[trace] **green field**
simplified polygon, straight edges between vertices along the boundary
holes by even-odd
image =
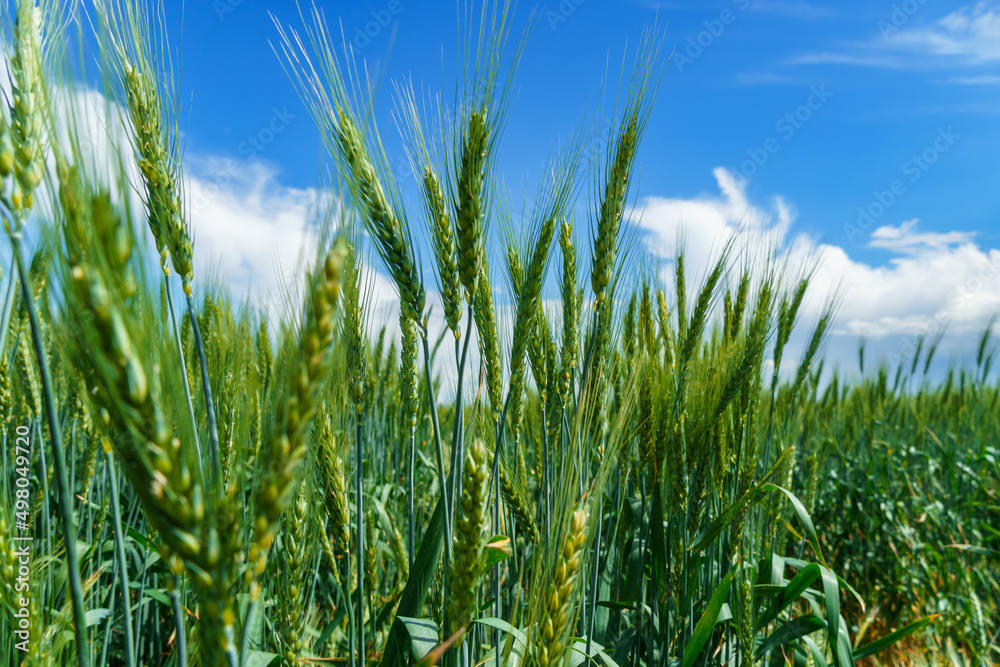
[[[3,104],[0,205],[11,262],[2,267],[0,326],[0,659],[11,665],[520,665],[990,665],[1000,658],[1000,400],[991,323],[985,323],[974,366],[951,368],[943,380],[930,371],[940,339],[924,338],[899,366],[865,364],[863,343],[856,373],[824,369],[823,348],[838,313],[832,298],[816,322],[800,315],[811,277],[730,242],[709,266],[685,266],[683,254],[661,267],[646,257],[629,220],[641,145],[668,58],[651,28],[624,70],[616,106],[603,112],[609,136],[584,128],[543,166],[537,191],[516,214],[495,167],[521,48],[503,7],[486,6],[470,31],[453,124],[442,107],[425,108],[406,84],[390,85],[422,200],[406,207],[379,139],[398,130],[373,126],[363,71],[316,14],[275,30],[276,51],[315,119],[329,154],[330,176],[314,216],[318,236],[285,303],[266,307],[240,300],[195,271],[196,238],[187,221],[180,133],[166,37],[155,12],[141,0],[102,0],[81,28],[51,6],[20,0],[9,9],[14,38],[6,47],[13,85]],[[79,55],[60,51],[77,30],[89,31],[109,118],[120,116],[127,136],[108,133],[112,158],[101,164],[89,149],[91,119],[71,102],[82,88]],[[399,320],[381,321],[373,308],[376,270],[395,284]],[[593,144],[599,158],[581,166]]]

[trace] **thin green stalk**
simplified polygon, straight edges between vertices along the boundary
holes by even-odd
[[[47,551],[51,551],[51,533],[48,476],[48,466],[44,447],[39,447],[39,475],[42,488],[42,526],[44,543]],[[36,421],[35,431],[39,441],[44,437],[41,421]]]
[[[165,289],[170,316],[180,363],[180,367],[188,410],[199,464],[198,470],[200,474],[203,460],[198,429],[186,367],[186,362],[180,332],[177,321],[168,275],[164,274]]]
[[[214,479],[217,489],[221,488],[221,472],[219,442],[216,417],[212,395],[205,351],[196,312],[194,300],[191,294],[186,295],[194,340],[198,352],[204,391],[212,457]]]
[[[186,667],[187,663],[187,652],[186,635],[183,611],[179,588],[176,584],[170,592],[173,612],[175,620],[177,641],[177,667]],[[250,612],[248,608],[247,621],[249,622],[251,618]],[[242,650],[242,654],[247,654],[245,647]]]
[[[117,585],[117,579],[113,579],[111,588],[108,608],[109,612],[105,625],[104,636],[102,643],[101,658],[99,664],[107,665],[107,654],[110,642],[111,632],[111,626],[113,621],[115,608],[115,596]],[[117,562],[114,566],[117,567]]]
[[[502,618],[502,609],[499,584],[500,580],[500,564],[498,563],[494,568],[492,575],[492,591],[494,602],[494,614],[495,618]],[[494,482],[494,489],[495,493],[494,502],[494,521],[493,526],[495,530],[499,531],[502,504],[501,499],[499,465],[497,465],[498,473],[495,477]],[[493,628],[491,633],[493,650],[495,656],[499,656],[499,630]],[[499,463],[499,458],[495,456],[495,460]],[[512,538],[511,544],[515,543]]]
[[[72,494],[69,487],[60,425],[55,398],[37,311],[34,302],[28,269],[23,258],[20,233],[10,233],[9,237],[21,280],[23,296],[28,313],[30,326],[42,383],[51,441],[55,456],[55,471],[58,482],[60,512],[62,520],[76,636],[78,665],[82,667],[89,667],[90,647],[87,635],[86,614],[79,567],[79,559],[76,548],[76,533],[73,518]]]
[[[130,590],[127,571],[127,563],[125,554],[117,482],[111,449],[105,448],[105,460],[108,467],[111,491],[111,501],[113,516],[113,526],[116,548],[116,557],[119,562],[118,570],[122,591],[124,617],[123,621],[126,662],[127,667],[134,667],[135,663],[133,632],[131,625],[131,611],[129,597]]]
[[[240,667],[240,661],[233,641],[232,630],[230,626],[227,630],[225,654],[230,667]]]
[[[408,477],[408,510],[409,532],[408,557],[408,567],[412,570],[415,553],[415,518],[414,514],[415,482],[415,456],[416,452],[415,441],[415,429],[410,428],[409,440],[410,450]]]
[[[145,595],[146,584],[149,573],[148,568],[144,568],[139,578],[138,599],[142,600]],[[135,626],[133,632],[133,636],[142,638],[144,636],[141,627],[143,619],[143,607],[140,607],[135,618]],[[135,645],[135,656],[139,663],[143,663],[143,644],[141,641]],[[123,596],[123,603],[128,604],[127,591]],[[113,472],[108,474],[113,478]]]
[[[426,327],[424,327],[422,332],[422,339],[426,381],[436,449],[439,480],[445,511],[445,520],[446,568],[451,559],[452,547],[452,525],[450,513],[446,510],[451,506],[448,499],[448,484],[444,471],[443,460],[444,456],[440,433],[440,428],[436,404],[436,400],[430,364],[430,355]]]
[[[456,360],[458,364],[458,373],[455,404],[455,414],[452,443],[453,457],[451,471],[460,470],[464,456],[463,436],[464,432],[464,417],[462,397],[464,374],[471,337],[471,330],[473,322],[473,309],[469,306],[466,330],[466,337],[459,359],[458,341],[456,341]],[[451,504],[448,508],[449,516],[452,516],[455,510],[454,504],[461,493],[461,474],[452,473]]]
[[[364,667],[366,659],[366,648],[364,624],[364,610],[365,606],[364,591],[364,517],[362,493],[362,475],[363,465],[362,416],[358,413],[356,423],[356,468],[355,475],[356,513],[357,539],[356,537],[357,556],[358,632],[359,644],[358,649],[360,666]]]
[[[491,471],[491,475],[488,485],[487,506],[491,500],[490,496],[493,495],[494,509],[494,527],[499,528],[500,507],[501,503],[499,480],[499,466],[504,440],[506,417],[511,398],[510,392],[508,392],[499,418],[496,424],[496,433],[493,463]],[[494,564],[491,575],[494,583],[493,589],[495,604],[495,616],[501,618],[498,583],[499,579],[499,564]],[[493,647],[496,656],[499,649],[499,641],[498,632],[493,632]]]
[[[547,535],[551,535],[551,504],[550,481],[550,467],[549,444],[547,441],[547,428],[542,428],[541,433],[543,456],[543,486],[542,490],[544,502],[540,504],[545,514],[544,521],[545,531]],[[544,405],[540,410],[542,424],[546,424],[546,415]]]
[[[347,610],[348,624],[349,663],[350,667],[356,667],[356,661],[354,645],[356,636],[355,627],[355,620],[352,597],[349,590],[350,576],[350,551],[349,544],[345,546],[345,555],[346,553],[344,572],[341,580],[343,583],[341,589]]]
[[[4,349],[15,297],[18,278],[16,273],[12,272],[7,287],[6,294],[4,298],[2,316],[0,316],[0,354]]]

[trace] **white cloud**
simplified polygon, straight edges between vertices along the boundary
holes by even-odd
[[[905,5],[895,4],[878,20],[871,36],[864,41],[844,42],[837,49],[799,54],[788,59],[785,63],[799,65],[834,64],[902,70],[932,71],[951,70],[963,71],[937,82],[971,85],[994,85],[999,81],[992,68],[1000,59],[1000,0],[983,0],[964,6],[931,22],[926,19],[932,5],[922,5],[915,10],[907,9]]]
[[[975,76],[957,76],[946,79],[943,83],[964,85],[983,86],[1000,85],[1000,75],[979,75]]]
[[[196,156],[188,160],[184,185],[194,242],[196,271],[200,275],[216,271],[235,296],[247,295],[253,301],[259,300],[272,308],[282,300],[286,287],[302,273],[303,261],[311,262],[317,239],[317,232],[312,217],[316,200],[316,190],[293,188],[280,184],[275,167],[259,160],[249,162]]]
[[[897,46],[917,52],[954,57],[973,63],[987,63],[1000,60],[1000,3],[981,1],[973,5],[967,5],[926,26],[900,30],[889,35],[889,40]]]
[[[759,203],[748,196],[746,184],[722,167],[713,171],[718,190],[690,198],[649,197],[629,213],[651,253],[669,262],[682,246],[686,254],[692,290],[727,243],[731,243],[740,260],[759,267],[772,255],[785,265],[789,278],[814,267],[812,292],[803,307],[803,320],[816,319],[831,292],[837,289],[840,305],[829,354],[842,362],[853,359],[858,335],[880,342],[886,355],[901,351],[914,336],[948,330],[942,350],[962,351],[994,312],[1000,311],[1000,250],[979,247],[973,234],[955,230],[946,232],[921,231],[917,219],[887,224],[872,231],[867,246],[890,253],[885,265],[874,265],[852,258],[845,249],[795,232],[796,209],[780,195]],[[198,279],[218,278],[237,300],[243,297],[274,315],[299,302],[296,286],[319,241],[315,220],[317,190],[283,185],[278,168],[262,160],[244,161],[190,154],[185,163],[184,195],[189,207]],[[365,275],[371,295],[369,328],[373,336],[384,323],[390,336],[398,336],[398,298],[391,280],[382,272],[375,255],[369,255]],[[86,110],[85,124],[95,137],[114,117],[99,92],[78,92],[77,106]],[[432,337],[444,327],[441,304],[428,268],[428,304],[432,306],[430,329]],[[90,146],[96,173],[100,164],[114,164],[118,157],[105,145]],[[450,343],[443,347],[436,368],[447,376],[455,374],[454,356]],[[511,313],[502,294],[496,296],[501,331],[509,333]],[[470,352],[470,366],[477,370],[479,359],[474,340]],[[135,174],[129,151],[123,158],[130,173]],[[794,364],[795,340],[787,358]],[[499,268],[493,277],[501,284]]]
[[[1000,311],[1000,250],[983,248],[974,243],[972,234],[956,231],[943,233],[918,231],[916,219],[880,227],[872,233],[868,246],[892,253],[887,265],[878,266],[854,259],[840,246],[818,242],[806,235],[793,233],[794,209],[778,196],[765,208],[748,201],[745,185],[733,179],[729,172],[721,168],[714,170],[719,192],[690,199],[649,198],[634,218],[652,252],[669,261],[677,250],[677,239],[683,237],[687,266],[704,273],[725,242],[735,237],[744,257],[758,264],[776,248],[775,259],[785,264],[793,277],[816,261],[811,291],[803,305],[803,326],[799,328],[799,340],[823,309],[831,292],[837,291],[839,305],[829,355],[842,364],[856,359],[855,346],[859,335],[873,339],[875,353],[903,356],[914,336],[931,336],[947,328],[947,338],[941,348],[959,353],[972,337],[978,334],[993,313]],[[795,353],[785,358],[795,364]]]
[[[890,253],[884,266],[853,259],[843,247],[821,243],[794,230],[797,214],[794,206],[778,195],[760,204],[748,196],[746,184],[721,167],[713,171],[718,190],[690,198],[649,197],[629,213],[651,253],[669,262],[681,246],[685,249],[692,290],[727,243],[731,242],[741,260],[760,267],[772,254],[788,267],[786,274],[795,277],[803,270],[814,266],[812,293],[803,306],[803,324],[786,357],[793,365],[802,336],[822,310],[831,291],[838,290],[840,306],[828,354],[836,361],[849,364],[856,356],[856,338],[866,336],[887,355],[903,354],[916,336],[948,330],[941,351],[967,352],[988,318],[1000,309],[1000,250],[980,247],[972,233],[921,231],[917,219],[887,224],[872,231],[868,247]],[[274,314],[282,312],[290,296],[293,307],[299,302],[295,286],[318,243],[315,224],[316,190],[283,185],[276,167],[262,160],[242,161],[191,154],[186,161],[184,186],[195,243],[196,271],[200,281],[216,276],[237,299],[244,297]],[[371,284],[370,327],[373,336],[384,323],[390,336],[397,336],[398,300],[394,286],[371,255],[364,278]],[[99,93],[87,92],[76,102],[88,112],[86,125],[99,137],[98,127],[107,125],[107,106]],[[444,327],[439,299],[428,271],[428,304],[433,306],[430,327],[432,337]],[[442,347],[436,368],[447,378],[454,375],[454,355],[450,341]],[[497,315],[503,332],[509,332],[511,315],[502,295],[497,295]],[[472,342],[467,392],[475,393],[479,356]],[[103,145],[93,146],[93,164],[113,164],[118,158]],[[133,169],[129,154],[124,156],[127,169]],[[499,268],[493,277],[501,284]]]
[[[908,56],[881,52],[872,52],[870,45],[866,45],[850,52],[827,51],[802,54],[788,58],[785,62],[792,65],[821,65],[828,64],[871,67],[876,67],[901,70],[914,68],[920,62]]]
[[[785,274],[792,278],[813,267],[812,288],[802,309],[802,323],[785,359],[794,366],[807,332],[835,291],[840,303],[827,356],[843,366],[854,362],[858,337],[868,337],[870,357],[903,355],[916,336],[948,330],[940,352],[965,352],[991,315],[1000,309],[1000,250],[979,247],[970,233],[921,231],[915,219],[875,228],[867,245],[891,254],[885,265],[874,265],[852,258],[845,249],[793,231],[797,212],[783,197],[774,196],[763,205],[750,200],[745,184],[721,167],[714,171],[718,191],[687,199],[650,197],[629,213],[651,253],[669,262],[681,246],[686,253],[690,290],[704,275],[723,247],[730,241],[739,259],[759,267],[770,256],[787,267]],[[214,267],[235,293],[250,289],[264,302],[280,296],[286,282],[300,274],[298,258],[310,256],[316,237],[309,223],[315,192],[280,185],[278,172],[264,163],[248,164],[240,175],[213,189],[222,160],[194,159],[187,182],[199,267]],[[393,284],[372,255],[365,276],[372,286],[369,328],[373,337],[384,323],[389,336],[397,336],[398,300]],[[433,315],[429,326],[432,337],[444,327],[438,295],[432,289],[427,296]],[[441,348],[437,368],[447,378],[454,376],[455,362],[451,342]],[[479,357],[473,340],[466,392],[474,392],[470,378],[478,376]],[[509,331],[511,313],[498,294],[498,315],[502,331]]]
[[[939,253],[946,250],[953,245],[967,244],[971,242],[972,234],[956,231],[945,233],[919,233],[915,231],[919,220],[915,219],[901,223],[898,227],[888,226],[879,227],[872,233],[869,247],[886,249],[897,253],[904,254],[918,255],[926,253]]]
[[[673,258],[681,248],[685,251],[687,266],[706,270],[723,246],[737,236],[753,241],[752,245],[766,255],[767,250],[784,242],[794,217],[793,209],[780,197],[774,197],[767,209],[751,204],[747,198],[745,183],[741,183],[727,169],[717,168],[713,172],[719,188],[719,195],[708,194],[689,199],[650,197],[630,213],[632,219],[641,228],[649,233],[646,239],[650,249],[654,254],[664,258]]]

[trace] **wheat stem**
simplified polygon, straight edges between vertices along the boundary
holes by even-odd
[[[226,643],[224,651],[229,667],[241,667],[239,658],[236,653],[236,649],[233,640],[233,630],[231,626],[227,626],[225,633]]]
[[[131,610],[129,596],[130,590],[127,571],[127,563],[125,555],[117,481],[110,445],[106,445],[105,450],[105,459],[110,481],[111,495],[111,502],[113,514],[113,526],[116,549],[116,557],[119,563],[119,579],[121,583],[122,590],[123,612],[124,616],[123,621],[126,662],[127,667],[133,667],[135,663],[134,650],[135,646],[131,624]]]
[[[409,532],[408,543],[408,567],[412,570],[415,553],[415,459],[416,450],[415,431],[411,426],[409,434],[408,489],[408,528]]]
[[[110,593],[109,614],[105,626],[102,643],[101,656],[99,664],[103,664],[107,665],[107,654],[110,644],[111,630],[115,609],[115,594],[117,586],[117,579],[113,579]]]
[[[199,474],[201,473],[203,460],[197,423],[194,410],[182,340],[176,317],[172,294],[169,284],[168,276],[165,272],[164,278],[166,298],[176,345],[178,353],[186,400],[199,464],[198,469]]]
[[[170,592],[173,613],[175,622],[175,626],[177,641],[177,667],[186,667],[187,663],[187,640],[184,619],[184,613],[179,590],[175,583]],[[247,622],[251,618],[248,607]],[[246,654],[245,648],[241,654]]]
[[[437,407],[430,362],[431,357],[429,349],[426,322],[421,330],[426,382],[435,441],[440,488],[445,510],[446,565],[450,562],[452,551],[452,525],[450,513],[446,510],[450,507],[448,496],[448,482],[445,475],[443,462],[444,458]]]
[[[354,645],[357,634],[355,630],[356,619],[354,613],[354,609],[352,597],[349,590],[350,580],[350,550],[349,545],[345,545],[345,552],[347,555],[345,558],[344,573],[342,579],[342,595],[345,601],[345,605],[347,609],[348,625],[348,649],[349,663],[350,667],[355,667],[356,663],[355,649]]]
[[[359,411],[356,416],[356,434],[357,442],[356,452],[355,491],[356,495],[357,533],[356,539],[357,553],[357,562],[358,630],[359,645],[358,649],[360,666],[364,667],[366,659],[366,651],[364,613],[365,604],[364,593],[364,517],[362,491],[363,454],[362,449],[362,416]],[[373,625],[375,619],[373,613]]]
[[[598,498],[598,521],[597,530],[594,548],[594,564],[591,591],[591,596],[592,600],[591,604],[590,617],[587,629],[586,655],[590,655],[596,619],[596,614],[598,598],[598,584],[600,572],[600,549],[602,532],[603,516],[603,505]]]
[[[458,370],[454,416],[454,421],[452,443],[453,456],[451,470],[451,488],[450,495],[451,505],[448,509],[449,516],[453,516],[455,509],[454,505],[461,492],[461,474],[457,474],[453,471],[459,470],[464,460],[464,417],[462,395],[463,388],[464,372],[467,360],[473,320],[473,309],[469,307],[467,320],[465,341],[462,345],[461,354],[459,354],[459,340],[456,338],[456,360],[458,364]]]
[[[204,345],[199,325],[193,296],[189,292],[186,297],[194,340],[199,359],[209,432],[213,469],[213,479],[217,488],[221,488],[221,471],[218,432],[214,405]]]
[[[7,287],[3,308],[2,315],[0,315],[0,354],[4,349],[14,303],[18,279],[17,273],[12,271]]]

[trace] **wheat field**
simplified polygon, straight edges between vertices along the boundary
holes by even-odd
[[[980,341],[975,367],[953,367],[940,383],[928,371],[939,341],[921,338],[912,361],[866,368],[861,347],[858,380],[824,369],[823,347],[837,314],[834,296],[817,322],[802,319],[802,302],[816,286],[777,258],[762,263],[730,242],[709,266],[688,267],[680,253],[665,272],[645,269],[629,221],[642,144],[669,57],[651,26],[627,63],[603,132],[585,127],[552,156],[524,213],[514,213],[495,164],[524,43],[505,3],[486,2],[468,17],[455,113],[424,102],[405,81],[392,84],[398,127],[377,127],[364,68],[318,10],[304,9],[295,23],[275,19],[273,47],[325,142],[330,176],[315,215],[319,243],[308,251],[291,306],[270,309],[238,299],[196,272],[174,72],[160,5],[142,0],[99,0],[84,14],[50,0],[10,0],[4,20],[9,78],[0,121],[0,205],[10,259],[0,281],[0,658],[10,665],[444,665],[631,666],[912,664],[989,665],[1000,657],[1000,395],[990,321]],[[114,160],[94,161],[88,117],[70,100],[84,88],[75,43],[91,44],[108,116],[119,120],[125,136],[106,132]],[[380,136],[401,132],[421,199],[403,198]],[[372,310],[374,270],[389,277],[399,299],[398,321],[379,321]],[[801,358],[781,361],[794,331],[806,342]],[[595,162],[582,159],[593,144],[602,147]]]

